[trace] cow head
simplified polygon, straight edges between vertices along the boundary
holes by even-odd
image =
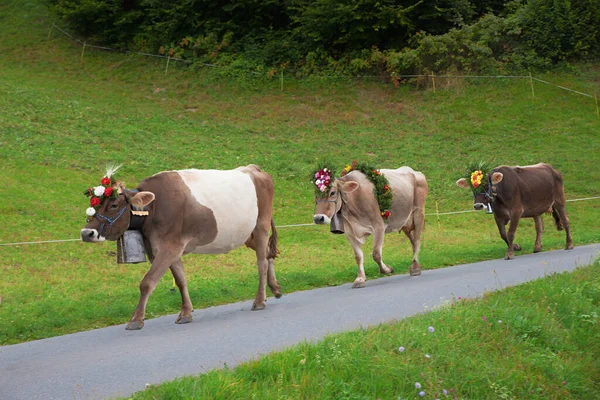
[[[87,224],[81,231],[81,239],[85,242],[101,242],[105,240],[116,240],[128,229],[131,218],[131,206],[137,209],[144,207],[151,203],[155,198],[154,194],[150,192],[142,192],[126,190],[120,182],[117,186],[117,195],[103,198],[93,214],[88,216]]]
[[[358,182],[352,181],[345,181],[336,179],[331,186],[331,187],[325,197],[315,197],[315,213],[313,219],[315,224],[329,224],[333,216],[340,211],[346,195],[355,191],[359,186]]]
[[[457,186],[464,188],[471,189],[473,194],[474,204],[474,210],[480,210],[487,209],[490,214],[492,212],[491,203],[492,205],[495,195],[495,185],[502,181],[504,175],[500,172],[493,172],[490,176],[483,175],[471,179],[471,185],[466,178],[461,178],[456,182]],[[474,181],[476,185],[473,184]]]

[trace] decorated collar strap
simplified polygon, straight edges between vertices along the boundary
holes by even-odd
[[[391,216],[392,194],[391,188],[388,180],[380,171],[366,164],[358,163],[354,160],[351,164],[346,166],[340,176],[344,176],[352,171],[360,171],[373,183],[374,187],[373,191],[379,207],[382,218],[387,220]]]

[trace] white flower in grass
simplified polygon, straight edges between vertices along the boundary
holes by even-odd
[[[415,388],[417,389],[421,389],[421,384],[419,382],[415,382]]]
[[[103,186],[98,186],[94,188],[94,192],[95,196],[99,197],[103,195],[105,190],[105,187]]]
[[[90,207],[86,209],[86,215],[90,217],[94,216],[96,212],[96,210],[92,207]]]

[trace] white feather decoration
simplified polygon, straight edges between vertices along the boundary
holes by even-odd
[[[122,166],[122,164],[120,165],[111,164],[107,164],[106,168],[106,172],[105,176],[109,178]]]

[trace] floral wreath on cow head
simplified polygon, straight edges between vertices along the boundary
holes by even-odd
[[[315,186],[314,190],[315,192],[315,197],[319,198],[323,198],[327,197],[331,188],[332,182],[334,178],[332,175],[332,170],[328,163],[320,163],[315,171],[311,175],[311,181]]]
[[[488,163],[484,161],[479,161],[469,164],[464,177],[468,183],[474,195],[476,195],[485,191],[487,186],[487,177],[491,169]]]
[[[100,181],[100,185],[88,188],[88,189],[82,193],[90,198],[90,206],[86,210],[86,215],[89,217],[93,217],[104,201],[105,199],[110,198],[114,199],[118,197],[118,191],[115,186],[117,183],[114,178],[114,174],[121,166],[107,165],[106,173]]]
[[[392,191],[388,179],[378,170],[366,164],[360,163],[353,161],[351,164],[346,166],[341,172],[341,176],[344,176],[350,172],[355,170],[361,172],[373,183],[374,187],[373,192],[378,203],[382,218],[387,220],[391,214],[390,210],[392,203]]]

